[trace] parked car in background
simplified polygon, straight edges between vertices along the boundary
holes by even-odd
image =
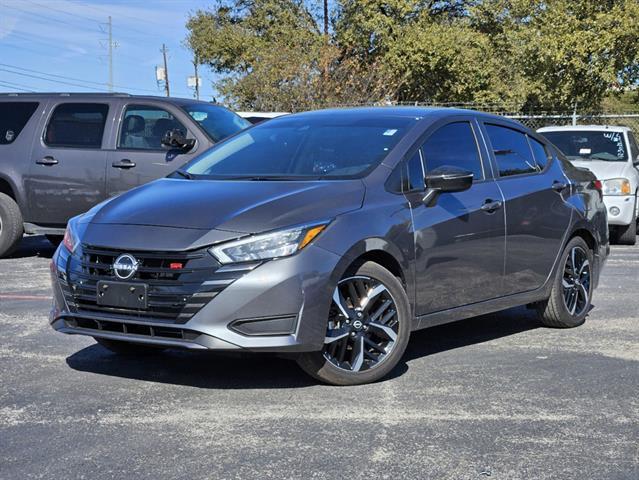
[[[593,174],[574,167],[542,137],[510,119],[466,110],[397,107],[329,110],[290,115],[259,124],[215,146],[169,176],[123,194],[71,220],[51,265],[55,302],[50,319],[53,328],[64,333],[88,335],[115,352],[138,353],[149,347],[282,352],[295,355],[304,371],[324,382],[343,385],[371,382],[386,376],[400,360],[413,330],[526,304],[537,310],[543,323],[555,327],[574,327],[584,322],[609,247],[605,208]]]
[[[239,116],[247,120],[252,124],[257,124],[265,121],[274,118],[288,114],[288,112],[254,112],[236,112]]]
[[[611,241],[621,244],[632,245],[636,243],[639,189],[639,147],[631,129],[617,126],[566,126],[562,127],[547,127],[537,130],[560,149],[575,166],[586,168],[594,173],[602,183],[604,198],[608,214],[608,222],[611,229]]]
[[[249,123],[224,107],[196,100],[121,94],[0,94],[0,257],[9,253],[19,242],[23,234],[46,234],[54,241],[62,236],[68,219],[88,210],[101,201],[135,187],[166,175],[219,141],[247,127]]]

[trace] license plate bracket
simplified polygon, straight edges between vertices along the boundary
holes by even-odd
[[[148,307],[148,285],[140,283],[129,283],[105,281],[99,281],[97,284],[97,305],[120,308],[137,309],[146,310]]]

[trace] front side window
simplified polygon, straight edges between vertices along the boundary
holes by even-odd
[[[452,166],[472,172],[474,181],[483,180],[484,176],[476,140],[470,122],[456,122],[445,125],[432,134],[424,144],[422,148],[424,159],[424,165],[427,172],[443,166]]]
[[[183,105],[181,108],[187,112],[202,128],[207,134],[213,142],[217,142],[242,130],[250,126],[250,122],[242,118],[238,115],[225,108],[219,106],[200,103],[196,103],[189,105]]]
[[[165,110],[157,107],[151,106],[130,105],[126,109],[124,117],[121,126],[118,147],[120,149],[149,150],[163,150],[161,142],[167,131],[176,129],[181,131],[183,135],[186,135],[186,129],[172,114]]]
[[[185,167],[186,172],[195,178],[199,176],[227,179],[266,178],[292,179],[303,178],[356,178],[378,165],[388,154],[405,134],[419,119],[414,117],[389,116],[366,118],[361,115],[310,114],[299,117],[284,117],[268,121],[253,127],[214,147]]]
[[[635,163],[639,158],[639,147],[634,136],[630,131],[628,134],[630,149],[631,158]]]
[[[101,147],[108,110],[108,104],[88,103],[66,103],[57,106],[50,119],[45,132],[44,141],[49,146],[59,147],[99,149]]]
[[[503,177],[531,173],[540,171],[532,155],[532,152],[528,142],[527,136],[522,132],[511,128],[488,124],[486,128],[496,159],[500,176]]]
[[[5,102],[0,104],[0,145],[10,144],[14,142],[37,108],[39,104],[36,102]]]
[[[613,162],[618,161],[622,162],[628,160],[628,154],[624,138],[623,132],[616,131],[564,130],[560,131],[543,132],[543,135],[555,145],[567,156],[569,160],[596,160]]]

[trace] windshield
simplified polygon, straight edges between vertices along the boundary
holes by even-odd
[[[197,103],[190,105],[183,105],[182,109],[186,111],[204,130],[215,143],[242,130],[250,126],[250,123],[227,109],[216,105],[209,105],[202,103]]]
[[[380,163],[416,121],[415,117],[379,116],[364,118],[360,115],[332,115],[326,114],[274,119],[254,127],[214,147],[187,165],[184,170],[193,178],[199,176],[232,179],[257,179],[352,178],[360,176]]]
[[[609,131],[555,131],[553,132],[542,132],[543,135],[554,144],[571,160],[599,160],[615,162],[622,162],[627,160],[628,156],[625,142],[623,132]]]

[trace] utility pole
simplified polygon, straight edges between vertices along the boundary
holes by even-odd
[[[113,90],[113,48],[112,25],[112,18],[110,15],[108,18],[108,62],[108,68],[109,72],[108,73],[109,77],[108,82],[108,89],[111,93]]]
[[[198,70],[198,60],[197,56],[195,56],[193,62],[194,66],[195,84],[195,89],[196,99],[199,100],[200,96],[199,87],[200,79],[199,81]]]
[[[328,36],[329,25],[329,21],[328,14],[329,16],[328,5],[328,0],[324,0],[323,2],[324,20],[324,36]]]
[[[167,97],[171,96],[170,95],[170,91],[169,78],[167,60],[167,49],[165,44],[163,44],[162,47],[161,51],[163,55],[164,68],[165,80],[165,92]]]

